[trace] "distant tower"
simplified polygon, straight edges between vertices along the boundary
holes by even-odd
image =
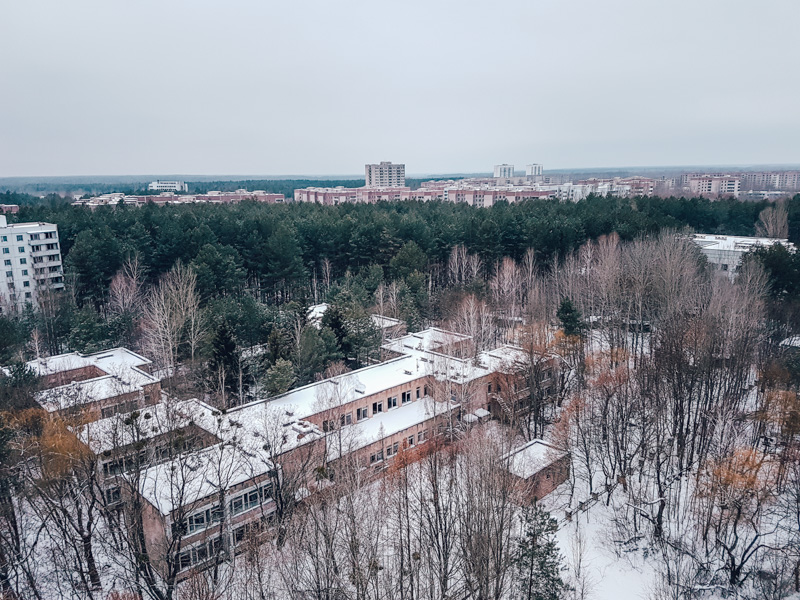
[[[365,183],[366,187],[405,187],[405,164],[395,164],[385,161],[378,164],[369,164],[365,165]]]
[[[543,165],[533,163],[535,164],[530,164],[526,165],[526,177],[530,177],[539,176],[543,175]]]
[[[514,177],[514,166],[507,164],[503,164],[499,165],[494,165],[494,178],[510,178]]]

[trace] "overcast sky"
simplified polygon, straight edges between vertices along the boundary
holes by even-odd
[[[800,163],[800,44],[798,40],[799,0],[407,0],[385,1],[223,0],[98,0],[3,0],[0,6],[0,176],[148,174],[362,174],[364,162],[404,161],[408,173],[483,172],[495,164],[541,162],[548,168],[664,165]]]

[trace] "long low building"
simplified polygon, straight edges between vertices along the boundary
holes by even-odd
[[[786,239],[782,239],[758,237],[732,236],[711,234],[694,234],[693,239],[712,267],[733,278],[740,268],[743,257],[749,252],[757,248],[766,248],[776,245],[782,245],[792,252],[796,250],[795,246]]]
[[[241,189],[234,192],[211,191],[203,194],[186,195],[169,192],[163,192],[157,195],[126,195],[122,193],[110,193],[91,198],[73,201],[72,205],[95,209],[102,206],[117,206],[121,204],[127,206],[143,206],[150,203],[160,206],[204,203],[215,204],[235,204],[245,201],[268,203],[285,202],[285,195],[278,193],[268,193],[262,190],[250,191]]]
[[[475,354],[472,337],[435,328],[390,339],[383,347],[385,361],[221,412],[198,400],[177,401],[166,397],[149,406],[140,395],[135,405],[118,405],[90,422],[75,426],[75,434],[97,458],[98,475],[108,504],[124,506],[134,493],[140,501],[148,560],[164,574],[176,560],[182,577],[234,553],[249,532],[258,532],[271,522],[277,509],[276,497],[286,502],[331,485],[335,473],[350,469],[377,474],[403,455],[413,460],[436,439],[494,416],[502,418],[505,402],[498,396],[507,374],[523,368],[527,357],[519,347],[505,346]],[[53,393],[66,393],[69,386],[86,384],[114,373],[122,380],[133,383],[135,371],[146,374],[148,360],[122,349],[92,355],[64,355],[33,363],[40,375],[59,385]],[[180,543],[180,556],[170,558],[169,549]]]

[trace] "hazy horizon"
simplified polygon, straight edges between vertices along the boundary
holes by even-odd
[[[309,179],[327,180],[331,179],[348,180],[364,179],[364,173],[291,173],[277,174],[255,173],[212,173],[208,174],[190,173],[120,173],[104,175],[94,174],[56,175],[0,176],[0,182],[15,180],[77,180],[77,182],[90,182],[92,178],[136,182],[149,182],[157,179],[166,180],[175,179],[188,182],[219,179],[232,181],[253,179],[276,180]],[[771,163],[773,164],[707,165],[666,165],[590,167],[576,167],[544,169],[544,173],[561,174],[599,172],[609,173],[627,171],[638,171],[645,173],[656,171],[673,173],[695,171],[725,170],[729,171],[784,170],[800,170],[800,163]],[[426,178],[492,176],[491,170],[484,171],[439,173],[421,172],[417,173],[409,172],[406,176],[413,179]],[[515,165],[515,173],[522,174],[525,170],[519,165]]]
[[[365,163],[386,160],[405,163],[410,174],[487,173],[495,163],[542,163],[547,170],[643,168],[653,165],[743,165],[800,163],[800,111],[795,110],[800,87],[795,71],[794,27],[800,17],[800,3],[793,0],[644,3],[634,0],[576,1],[426,2],[411,0],[401,5],[380,5],[363,0],[343,2],[267,3],[245,0],[228,3],[147,0],[127,5],[90,0],[67,3],[45,0],[5,5],[0,24],[0,77],[7,91],[0,99],[0,177],[113,176],[123,173],[266,173],[286,177],[299,173],[358,173]]]

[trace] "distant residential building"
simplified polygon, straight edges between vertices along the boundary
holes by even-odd
[[[102,206],[116,206],[121,203],[128,206],[142,206],[150,202],[157,205],[176,204],[210,203],[215,204],[234,204],[244,201],[251,201],[267,203],[284,202],[285,198],[283,194],[266,192],[261,190],[251,191],[242,189],[232,192],[210,191],[204,194],[188,195],[180,195],[170,192],[163,192],[158,195],[146,195],[130,196],[119,193],[110,193],[88,199],[84,199],[73,202],[73,206],[81,206],[92,209]]]
[[[740,181],[737,176],[727,175],[715,175],[692,175],[688,177],[688,186],[692,194],[710,196],[730,196],[737,197],[740,190]]]
[[[796,247],[786,239],[782,239],[706,234],[695,234],[693,240],[700,248],[701,253],[705,256],[710,264],[721,272],[726,274],[733,279],[740,268],[743,255],[757,247],[768,247],[778,244],[783,245],[793,253]]]
[[[148,186],[148,191],[169,192],[188,192],[188,187],[186,183],[181,181],[166,181],[158,180],[150,183]]]
[[[532,177],[539,176],[543,175],[543,165],[533,163],[535,164],[530,164],[526,165],[526,177]]]
[[[63,289],[64,285],[61,254],[57,226],[46,222],[8,224],[5,215],[0,215],[0,260],[2,260],[2,277],[0,277],[0,311],[23,309],[26,304],[36,305],[39,293],[45,289]]]
[[[493,178],[514,178],[514,166],[507,164],[502,164],[500,165],[495,165],[494,169]]]
[[[0,204],[0,213],[5,214],[15,214],[19,212],[19,205],[11,204]]]
[[[378,164],[369,164],[365,165],[365,184],[367,188],[384,187],[392,187],[396,188],[405,187],[405,164],[396,164],[385,161]]]
[[[348,203],[366,203],[371,204],[381,201],[393,201],[410,200],[413,192],[407,187],[381,187],[373,188],[369,187],[349,188],[339,186],[331,188],[316,187],[296,189],[294,193],[294,202],[309,202],[327,205],[334,205]]]
[[[542,198],[556,198],[557,192],[553,190],[544,190],[529,186],[493,186],[460,184],[445,189],[443,199],[450,202],[463,203],[482,208],[490,207],[499,202],[503,201],[513,203]],[[419,194],[419,189],[414,193]]]
[[[741,173],[740,177],[741,183],[741,188],[747,190],[770,191],[784,190],[787,191],[795,191],[800,190],[800,171],[780,171],[778,172],[749,172]]]

